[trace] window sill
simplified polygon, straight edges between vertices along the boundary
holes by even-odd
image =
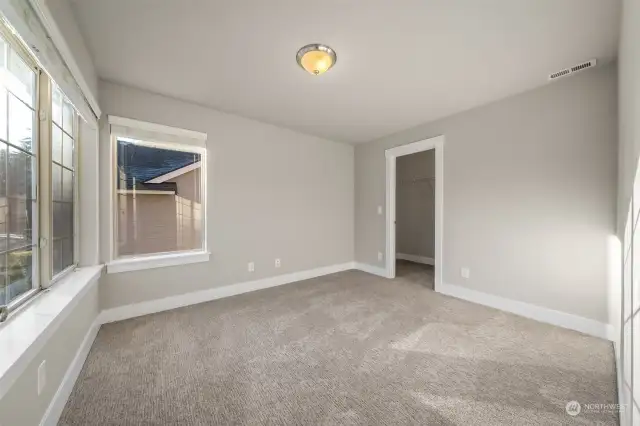
[[[2,398],[28,365],[37,355],[52,335],[86,293],[97,283],[103,269],[103,265],[79,268],[49,289],[43,291],[16,311],[12,313],[6,321],[0,325],[0,384],[0,398]]]
[[[107,273],[117,273],[173,266],[205,262],[209,261],[210,253],[205,251],[189,251],[191,252],[174,253],[150,256],[121,259],[115,260],[107,264]]]

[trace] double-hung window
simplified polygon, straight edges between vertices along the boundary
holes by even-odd
[[[209,258],[206,249],[206,134],[119,117],[109,116],[112,148],[112,249],[112,260],[108,266],[108,272],[116,272],[205,261]]]
[[[9,312],[72,270],[76,264],[77,212],[76,155],[79,114],[63,93],[41,68],[22,42],[8,26],[0,22],[0,321],[4,320]]]

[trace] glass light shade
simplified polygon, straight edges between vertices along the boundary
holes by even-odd
[[[315,44],[306,46],[299,50],[297,57],[297,61],[301,67],[311,74],[315,75],[319,75],[330,69],[336,63],[336,55],[334,51],[327,46]]]

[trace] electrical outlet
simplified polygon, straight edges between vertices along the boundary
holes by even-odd
[[[38,368],[37,375],[37,392],[39,396],[42,392],[46,384],[46,360],[43,360],[39,366]]]
[[[276,268],[280,268],[281,266],[281,261],[278,257],[278,259],[275,259],[275,266]]]
[[[382,206],[378,206],[377,211],[378,215],[382,215],[383,209],[382,211]]]
[[[383,254],[382,252],[378,252],[378,261],[382,261],[383,259]]]
[[[255,270],[255,266],[254,262],[249,262],[248,265],[248,271],[250,272],[254,272]]]
[[[465,267],[462,267],[460,273],[461,273],[461,277],[465,279],[468,279],[470,275],[470,271],[469,268]]]

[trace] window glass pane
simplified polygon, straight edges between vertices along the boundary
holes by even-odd
[[[74,168],[73,161],[74,143],[73,139],[69,137],[65,132],[63,135],[63,157],[62,164],[66,167],[72,169]]]
[[[9,95],[9,142],[16,146],[21,148],[32,153],[33,145],[33,122],[35,115],[34,111],[12,95]]]
[[[630,249],[632,242],[632,212],[631,208],[633,204],[630,202],[628,210],[623,239],[624,239],[623,244],[623,256],[625,256]]]
[[[55,123],[52,127],[52,161],[62,165],[62,131]]]
[[[52,178],[51,182],[52,188],[52,197],[53,201],[63,201],[62,194],[62,167],[56,164],[52,164]]]
[[[7,98],[8,94],[7,89],[0,85],[0,140],[7,141],[8,133],[8,125],[7,127],[8,119],[7,104],[8,100]]]
[[[74,116],[75,112],[71,104],[65,100],[63,103],[63,128],[68,134],[73,134],[73,124]]]
[[[3,251],[0,255],[0,304],[5,305],[9,303],[8,297],[7,284],[7,278],[6,257],[8,256]]]
[[[9,300],[12,300],[33,288],[33,266],[32,262],[33,258],[33,246],[27,247],[11,251],[7,254],[7,271],[9,286]]]
[[[632,360],[634,366],[633,369],[633,395],[635,399],[640,399],[640,338],[639,334],[640,328],[640,315],[636,315],[633,319],[632,326],[633,324],[633,329],[634,337],[633,341]],[[640,419],[636,420],[640,421]]]
[[[632,266],[633,262],[631,258],[631,253],[626,258],[623,270],[623,317],[625,320],[630,317],[631,313],[631,303],[632,273]]]
[[[631,305],[631,309],[633,313],[637,312],[640,307],[640,228],[636,228],[634,232],[634,238],[632,254],[633,256],[633,272],[632,276],[633,282],[632,287],[632,294],[633,300]]]
[[[73,233],[73,206],[71,203],[59,202],[53,202],[52,209],[53,207],[53,238],[59,238],[72,237]]]
[[[62,246],[62,239],[54,239],[52,246],[52,266],[53,276],[63,271]]]
[[[68,202],[73,202],[73,172],[63,168],[63,183],[62,181],[63,195],[62,200]]]
[[[201,177],[200,165],[201,155],[197,153],[152,147],[130,141],[118,140],[117,153],[117,190],[119,194],[117,198],[117,255],[121,256],[201,249],[202,247]]]
[[[4,253],[8,248],[8,204],[7,191],[6,193],[7,183],[6,163],[7,161],[7,144],[0,142],[0,253]],[[2,303],[4,299],[0,298],[0,303]]]
[[[632,356],[631,326],[632,320],[627,320],[624,325],[623,334],[624,338],[623,349],[623,380],[626,385],[631,387],[631,354]]]
[[[63,270],[69,266],[73,265],[73,238],[69,237],[62,240],[62,268]]]
[[[14,50],[10,48],[8,69],[10,73],[15,79],[12,79],[15,83],[9,85],[9,89],[19,98],[28,105],[33,107],[35,103],[34,101],[35,95],[35,71],[30,68],[26,64]]]
[[[54,123],[58,124],[58,126],[62,127],[62,99],[63,97],[57,86],[54,86],[52,90],[52,118]]]
[[[65,100],[64,95],[56,86],[53,92],[52,103],[53,119],[52,129],[53,133],[52,142],[52,201],[52,222],[53,242],[51,246],[52,254],[52,268],[53,276],[63,271],[74,264],[73,246],[74,240],[74,170],[74,124],[76,112],[70,103]],[[62,126],[62,130],[58,125]]]

